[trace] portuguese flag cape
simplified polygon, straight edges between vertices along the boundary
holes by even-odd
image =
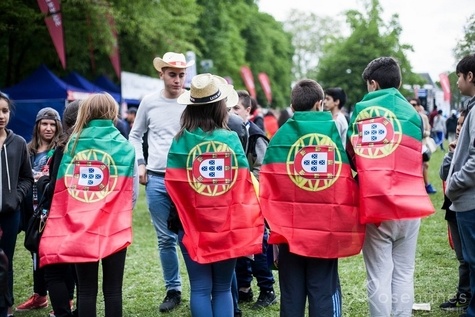
[[[40,243],[39,252],[41,266],[58,263],[71,263],[94,262],[104,258],[128,246],[132,240],[132,213],[133,179],[135,153],[133,148],[114,126],[112,120],[92,120],[83,130],[80,135],[73,156],[71,150],[77,136],[73,135],[65,151],[59,168],[49,215]]]
[[[419,115],[400,93],[396,88],[373,91],[367,94],[362,101],[356,104],[350,123],[348,133],[349,140],[348,149],[357,170],[360,189],[360,199],[361,221],[365,223],[377,223],[388,220],[410,219],[425,217],[435,212],[434,208],[425,189],[422,173],[422,138],[421,119]]]
[[[177,208],[178,214],[184,228],[184,235],[183,242],[191,258],[195,261],[203,264],[260,253],[262,252],[262,239],[264,231],[264,221],[262,217],[256,193],[254,189],[246,157],[236,133],[222,129],[207,133],[199,129],[192,132],[185,131],[179,139],[174,139],[169,152],[165,180],[167,190]]]
[[[329,112],[310,112],[298,112],[281,127],[270,141],[260,174],[260,201],[263,214],[271,229],[271,233],[269,243],[288,243],[291,253],[314,258],[338,258],[359,254],[363,244],[365,228],[359,221],[357,182],[353,178],[348,158],[344,149],[336,126]]]

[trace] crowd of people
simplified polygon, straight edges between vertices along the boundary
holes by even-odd
[[[379,57],[369,62],[362,75],[368,91],[349,116],[345,113],[346,94],[340,87],[322,88],[316,80],[302,79],[292,87],[290,106],[282,111],[279,119],[270,111],[264,115],[246,90],[237,90],[223,78],[212,74],[198,74],[192,78],[190,90],[183,89],[187,68],[194,64],[181,53],[167,52],[164,56],[155,58],[153,64],[164,83],[164,88],[145,97],[138,108],[129,108],[125,132],[117,124],[119,106],[108,93],[98,93],[67,105],[62,116],[49,106],[38,111],[31,141],[27,143],[7,127],[14,105],[6,95],[0,93],[1,247],[7,257],[0,256],[0,287],[0,317],[13,316],[14,311],[27,311],[52,305],[51,317],[96,317],[99,269],[102,263],[102,282],[106,317],[122,317],[122,288],[127,248],[132,240],[132,213],[141,184],[145,186],[146,200],[156,236],[166,295],[157,309],[164,314],[181,306],[183,289],[178,251],[183,255],[190,284],[190,310],[193,317],[220,317],[243,316],[239,303],[252,302],[252,309],[261,310],[280,301],[280,317],[342,316],[342,290],[338,270],[338,259],[362,253],[366,269],[369,312],[371,316],[411,316],[414,299],[414,274],[417,239],[421,220],[435,211],[428,195],[436,192],[427,177],[430,158],[427,139],[432,137],[443,151],[445,134],[448,140],[448,151],[440,168],[440,176],[446,183],[444,208],[459,266],[458,293],[439,307],[446,310],[460,309],[463,316],[475,316],[475,243],[473,195],[475,191],[475,123],[470,109],[475,105],[475,54],[465,56],[457,65],[458,86],[462,94],[470,97],[467,108],[445,119],[437,108],[427,116],[418,98],[405,98],[398,90],[402,82],[401,68],[393,57]],[[33,295],[26,301],[14,307],[12,263],[18,232],[24,229],[39,203],[49,211],[37,254],[32,252]],[[273,269],[277,269],[280,298],[276,294]],[[251,286],[254,277],[260,292],[256,300]]]

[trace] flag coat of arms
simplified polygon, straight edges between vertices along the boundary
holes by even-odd
[[[216,130],[210,133],[204,132],[199,128],[192,132],[185,131],[179,139],[174,139],[169,152],[165,180],[167,191],[177,208],[178,213],[184,229],[183,243],[192,259],[197,262],[203,264],[260,253],[262,252],[262,241],[264,230],[264,223],[258,201],[257,195],[254,189],[246,157],[236,133],[222,129]]]
[[[314,258],[339,258],[358,254],[361,250],[364,239],[365,227],[359,223],[358,198],[358,187],[353,177],[348,158],[344,149],[336,126],[329,112],[308,111],[310,112],[298,112],[281,127],[270,141],[260,174],[260,200],[262,212],[271,229],[269,244],[287,243],[292,253]]]
[[[95,262],[119,251],[128,246],[132,240],[132,210],[133,180],[135,153],[134,149],[113,125],[112,120],[92,120],[83,130],[77,143],[75,151],[71,154],[71,149],[77,137],[73,135],[63,155],[57,177],[50,211],[40,243],[39,252],[41,266],[58,263],[72,263]]]
[[[425,189],[422,172],[422,122],[419,115],[400,93],[396,88],[378,90],[366,94],[362,101],[356,104],[350,123],[348,133],[349,140],[348,151],[357,169],[360,192],[360,206],[361,222],[366,223],[377,223],[388,220],[411,219],[425,217],[435,212],[434,208]]]

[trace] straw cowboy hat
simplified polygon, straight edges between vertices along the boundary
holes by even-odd
[[[184,54],[172,52],[168,52],[164,54],[163,58],[157,57],[153,60],[153,64],[156,70],[160,71],[161,73],[163,67],[178,68],[183,69],[191,66],[194,65],[195,61],[189,61],[187,64]]]
[[[197,75],[192,78],[190,90],[185,92],[178,97],[177,101],[179,104],[190,105],[203,105],[213,103],[227,98],[226,105],[229,109],[233,107],[239,102],[239,98],[232,85],[228,84],[224,78],[207,73]]]

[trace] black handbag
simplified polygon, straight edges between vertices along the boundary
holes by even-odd
[[[49,212],[49,208],[46,208],[47,204],[44,193],[31,218],[29,219],[27,227],[25,232],[25,236],[24,245],[26,249],[33,253],[38,253],[40,240],[44,229],[46,224],[47,219]]]

